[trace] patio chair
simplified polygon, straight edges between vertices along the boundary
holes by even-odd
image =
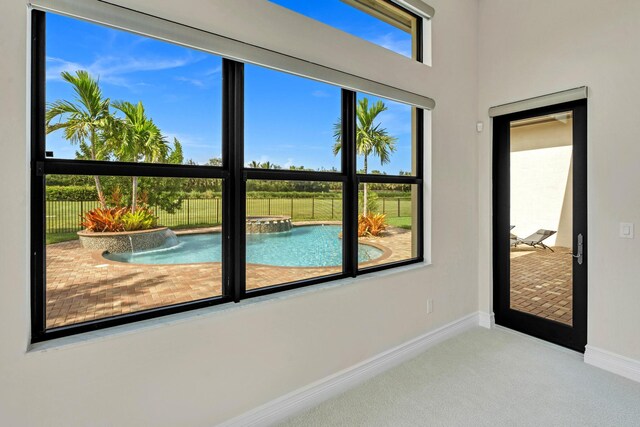
[[[510,245],[514,247],[517,245],[517,240],[519,239],[515,234],[511,233],[510,234]],[[511,231],[514,227],[515,229],[515,225],[510,225],[510,229]]]
[[[556,233],[556,231],[540,229],[538,231],[524,238],[516,238],[516,242],[512,245],[516,246],[519,244],[525,244],[535,248],[539,245],[540,246],[545,249],[548,249],[554,252],[552,248],[544,244],[543,241],[549,237]]]

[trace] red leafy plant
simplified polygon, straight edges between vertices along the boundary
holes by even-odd
[[[112,208],[96,208],[85,213],[81,216],[82,220],[81,224],[87,231],[98,232],[117,232],[139,230],[150,229],[156,227],[157,223],[157,218],[147,207],[138,207],[133,213],[129,207],[116,207]]]
[[[101,232],[117,232],[124,231],[124,227],[121,221],[123,215],[129,211],[126,207],[116,207],[114,208],[98,208],[85,212],[82,218],[81,226],[85,227],[86,231]]]

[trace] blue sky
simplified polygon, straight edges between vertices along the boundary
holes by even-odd
[[[73,99],[73,89],[59,77],[62,71],[87,70],[99,80],[104,96],[113,100],[142,101],[149,115],[169,139],[178,138],[183,145],[185,158],[201,163],[221,154],[221,58],[209,54],[81,21],[52,14],[47,14],[47,102],[63,99]],[[245,160],[268,161],[286,167],[293,165],[316,169],[340,168],[340,159],[332,154],[333,126],[340,114],[340,89],[330,85],[247,64],[245,76]],[[385,100],[389,110],[379,116],[383,127],[398,139],[398,151],[393,155],[391,163],[382,167],[377,159],[370,160],[370,168],[397,174],[399,170],[409,170],[411,163],[411,108],[401,104]],[[278,0],[281,5],[302,4],[309,15],[319,20],[330,16],[361,30],[363,39],[374,33],[383,38],[389,26],[335,0],[318,2]],[[75,158],[75,148],[57,131],[47,136],[47,149],[54,151],[55,158]],[[341,14],[327,12],[333,6],[340,7]],[[328,22],[348,32],[336,22]]]
[[[412,40],[409,34],[395,27],[350,6],[339,0],[269,0],[271,2],[295,11],[299,13],[381,46],[408,57],[412,57]]]

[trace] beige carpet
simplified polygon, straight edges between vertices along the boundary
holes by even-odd
[[[640,426],[640,384],[582,363],[582,355],[505,330],[487,330],[478,328],[432,348],[420,356],[385,373],[282,424],[284,426]]]

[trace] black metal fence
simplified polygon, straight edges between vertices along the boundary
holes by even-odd
[[[293,220],[340,220],[342,216],[342,199],[330,198],[256,198],[247,200],[247,216],[274,215],[290,216]],[[222,222],[222,201],[219,197],[208,199],[183,199],[180,208],[170,213],[157,206],[149,206],[158,218],[159,224],[174,228],[200,227],[217,225]],[[84,212],[99,207],[99,203],[92,200],[69,201],[65,200],[47,200],[46,205],[46,230],[47,234],[64,233],[73,233],[81,230],[81,217]],[[389,217],[411,217],[411,198],[378,198],[377,203],[377,211],[385,214]]]

